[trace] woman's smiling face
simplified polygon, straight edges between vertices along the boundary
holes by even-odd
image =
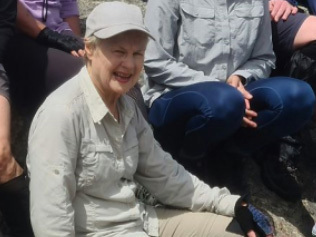
[[[135,85],[139,78],[140,72],[142,71],[144,60],[144,55],[148,40],[148,36],[146,34],[139,31],[127,31],[111,38],[102,40],[92,49],[86,45],[86,52],[89,63],[87,65],[90,75],[95,86],[103,99],[107,100],[107,99],[112,97],[117,98],[128,91]]]

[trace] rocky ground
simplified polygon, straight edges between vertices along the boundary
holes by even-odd
[[[314,218],[316,221],[316,203],[315,205],[316,177],[315,166],[311,166],[308,162],[299,162],[298,179],[301,184],[302,184],[304,192],[302,202],[293,203],[285,201],[272,192],[269,191],[262,183],[259,170],[258,165],[250,160],[247,163],[246,172],[251,191],[252,201],[255,205],[265,211],[270,216],[274,223],[276,230],[276,237],[306,237],[311,236],[311,230],[314,223]],[[25,157],[26,149],[26,135],[29,122],[25,117],[21,118],[22,115],[13,110],[13,122],[12,127],[13,131],[12,135],[13,143],[13,149],[16,157],[21,160]],[[102,0],[78,0],[82,19],[82,23],[88,14],[98,3],[102,2]],[[125,0],[124,2],[134,3],[140,6],[145,12],[145,4],[139,0]],[[316,144],[308,144],[308,146],[304,147],[305,155],[311,151]],[[313,134],[316,142],[316,128]],[[312,158],[316,161],[316,157]]]

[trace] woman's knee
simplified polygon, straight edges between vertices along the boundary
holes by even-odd
[[[197,116],[202,116],[205,120],[222,121],[228,120],[231,122],[242,119],[245,109],[245,104],[241,93],[234,88],[224,83],[216,82],[208,82],[204,83],[199,83],[176,90],[170,92],[157,99],[150,110],[149,117],[150,122],[157,126],[163,126],[168,123],[175,122],[179,119],[187,118],[188,119]]]
[[[290,108],[295,112],[306,113],[307,116],[310,117],[313,111],[313,109],[315,102],[315,95],[310,85],[307,83],[298,79],[288,78],[284,83],[284,87],[282,95],[284,105],[285,105]]]
[[[244,99],[241,93],[235,88],[225,83],[219,82],[210,82],[208,83],[202,83],[197,85],[197,89],[202,97],[203,97],[204,103],[200,104],[200,108],[199,109],[202,114],[207,117],[210,118],[216,117],[218,119],[226,119],[232,116],[242,117],[245,109],[245,104]]]
[[[259,85],[252,89],[256,89],[260,88],[264,90],[261,91],[266,91],[264,97],[269,97],[267,101],[273,101],[272,105],[270,105],[270,109],[276,108],[280,110],[280,114],[281,118],[285,118],[293,123],[302,123],[306,121],[311,118],[313,112],[315,101],[315,96],[313,91],[309,84],[303,81],[297,79],[285,77],[276,77],[267,79],[261,81],[263,82]],[[272,93],[270,97],[268,93]]]
[[[237,123],[240,125],[245,112],[245,102],[244,98],[240,92],[235,88],[229,85],[223,83],[224,86],[221,89],[217,96],[210,101],[209,100],[210,106],[212,109],[210,114],[209,115],[213,117],[213,120],[222,121],[225,123],[230,124]]]

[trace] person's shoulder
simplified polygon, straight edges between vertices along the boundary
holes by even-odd
[[[75,77],[67,81],[49,95],[46,100],[47,103],[67,104],[71,103],[74,100],[78,97],[80,97],[83,93],[79,85],[79,78],[77,77]]]
[[[78,77],[74,77],[63,84],[49,95],[40,107],[39,111],[43,112],[44,111],[58,115],[57,114],[61,116],[66,115],[70,113],[75,112],[76,109],[81,108],[83,93],[79,85],[79,79]]]

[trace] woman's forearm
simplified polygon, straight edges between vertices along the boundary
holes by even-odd
[[[70,27],[74,34],[80,37],[81,35],[80,25],[80,21],[78,16],[70,16],[72,17],[68,17],[63,20],[68,23]]]
[[[47,26],[46,25],[39,21],[35,19],[24,5],[19,1],[18,0],[17,13],[17,27],[19,30],[32,38],[36,38],[41,30],[45,28]]]

